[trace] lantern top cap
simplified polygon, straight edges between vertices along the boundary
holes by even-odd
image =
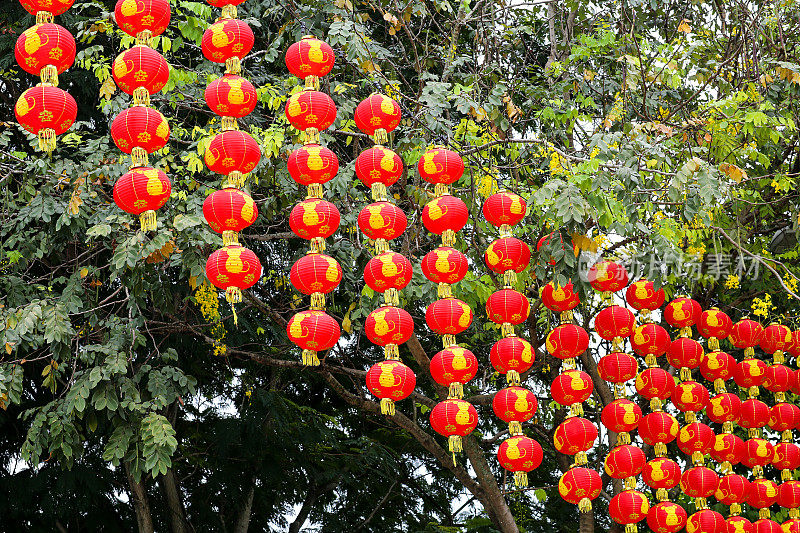
[[[318,40],[317,37],[312,34],[306,34],[308,35],[304,35],[301,40]]]

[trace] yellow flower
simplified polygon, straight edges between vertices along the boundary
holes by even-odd
[[[731,274],[732,275],[728,275],[725,285],[725,288],[731,289],[735,289],[740,287],[740,282],[739,277],[740,276]]]

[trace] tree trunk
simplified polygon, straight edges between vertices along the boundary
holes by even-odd
[[[173,533],[188,533],[191,529],[187,527],[188,523],[185,516],[182,498],[175,477],[174,472],[171,468],[159,479],[167,502],[170,525]]]
[[[480,489],[476,496],[483,505],[493,523],[504,533],[519,533],[519,529],[513,516],[501,491],[497,480],[492,472],[484,453],[473,435],[463,438],[463,448],[475,472]]]
[[[135,480],[132,474],[128,463],[124,463],[126,475],[129,487],[129,497],[135,511],[137,522],[137,528],[140,533],[154,533],[154,527],[148,499],[146,489],[143,483]]]
[[[588,512],[586,513],[579,513],[579,528],[578,533],[594,533],[594,527],[595,523],[594,518],[594,512]]]
[[[247,533],[251,516],[253,500],[254,500],[255,481],[256,481],[254,476],[251,480],[249,490],[243,506],[235,523],[233,533]]]

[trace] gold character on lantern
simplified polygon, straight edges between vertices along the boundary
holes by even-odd
[[[391,278],[397,276],[398,272],[398,268],[396,263],[392,260],[392,255],[388,254],[382,254],[377,256],[381,262],[381,271],[383,276]]]
[[[399,377],[395,375],[392,371],[394,367],[391,365],[381,364],[380,368],[381,372],[379,378],[379,382],[382,387],[397,387],[401,381]]]
[[[143,12],[138,10],[138,5],[136,0],[123,0],[121,7],[121,12],[124,16],[128,17]]]
[[[433,174],[442,170],[436,165],[434,160],[435,156],[439,154],[439,150],[431,150],[423,154],[423,167],[426,174]]]
[[[313,201],[311,202],[306,202],[301,204],[303,208],[303,223],[309,226],[315,226],[321,224],[321,218],[319,214],[316,210],[319,203],[318,201]]]

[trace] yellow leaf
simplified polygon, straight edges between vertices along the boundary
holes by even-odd
[[[357,304],[355,302],[350,305],[342,321],[342,329],[348,333],[352,333],[352,327],[351,323],[350,316],[351,311],[355,308]]]
[[[88,274],[88,268],[84,267],[80,269],[80,276],[81,278],[85,278]]]
[[[687,33],[691,32],[691,27],[688,20],[687,19],[683,19],[679,25],[677,29],[677,31],[685,33]]]
[[[719,170],[726,175],[738,183],[747,178],[747,172],[735,165],[727,163],[721,163],[719,166]]]
[[[190,286],[194,291],[197,287],[197,276],[191,276],[189,279]]]
[[[10,355],[12,352],[13,347],[13,343],[10,343],[6,342],[5,345],[5,349],[6,353]]]
[[[111,76],[105,80],[100,89],[99,94],[101,98],[110,99],[116,91],[117,87]]]

